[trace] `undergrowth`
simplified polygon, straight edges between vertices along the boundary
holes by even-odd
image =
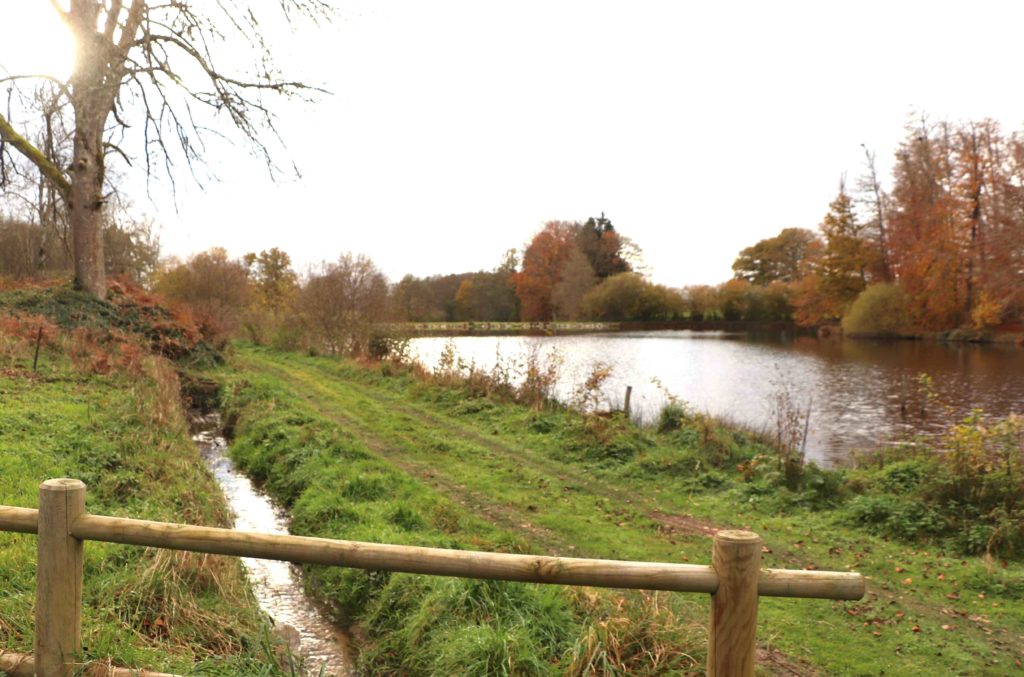
[[[39,483],[52,477],[74,477],[87,483],[87,510],[99,514],[229,527],[231,521],[219,490],[191,443],[181,405],[177,369],[163,355],[187,356],[188,327],[159,324],[174,319],[156,308],[145,309],[114,294],[110,304],[85,300],[69,289],[59,286],[47,289],[27,287],[0,295],[0,504],[35,507]],[[94,542],[86,544],[82,618],[82,661],[173,671],[177,673],[279,675],[278,645],[250,592],[239,562],[230,558]],[[33,536],[0,532],[0,650],[32,652],[36,544]],[[138,309],[137,321],[118,314],[132,306]]]

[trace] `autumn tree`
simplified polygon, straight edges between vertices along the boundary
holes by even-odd
[[[149,173],[161,156],[169,175],[176,158],[190,164],[202,160],[205,137],[223,132],[223,120],[270,163],[270,150],[264,139],[276,133],[267,95],[291,96],[307,90],[304,84],[276,77],[257,15],[248,3],[226,0],[220,2],[136,0],[70,0],[69,4],[51,3],[69,28],[76,45],[75,67],[67,83],[31,74],[16,74],[1,79],[10,86],[46,88],[45,106],[33,105],[31,96],[22,98],[30,103],[0,117],[1,162],[10,162],[15,152],[33,165],[55,193],[55,202],[67,215],[76,283],[99,298],[106,294],[102,229],[104,213],[109,197],[106,188],[107,163],[114,155],[130,161],[132,153],[120,144],[128,139],[142,144],[134,154]],[[218,54],[229,44],[234,52],[240,39],[255,52],[260,65],[255,75],[236,74],[222,68]],[[280,0],[279,5],[286,19],[295,15],[323,16],[328,6],[320,0]],[[56,118],[68,122],[70,147],[38,142]]]
[[[736,279],[744,280],[756,285],[766,286],[773,282],[794,282],[801,277],[803,270],[802,264],[807,257],[811,247],[819,240],[818,236],[810,230],[799,228],[786,228],[774,237],[761,240],[755,244],[742,250],[732,266]]]
[[[387,306],[388,290],[387,280],[369,257],[345,253],[336,262],[324,263],[309,273],[298,297],[298,306],[313,345],[334,354],[364,355],[368,353],[375,323],[383,320]]]
[[[521,270],[514,277],[516,293],[521,303],[521,319],[525,321],[550,321],[554,314],[552,299],[553,289],[558,282],[565,264],[576,246],[576,224],[560,221],[551,221],[534,236],[524,251]]]
[[[154,275],[153,290],[170,300],[185,305],[192,311],[198,326],[206,339],[222,343],[237,333],[241,325],[242,315],[252,300],[248,269],[244,262],[230,258],[224,248],[214,248],[192,256],[184,262],[171,259]]]
[[[279,347],[295,347],[297,342],[297,324],[294,306],[299,287],[297,273],[292,269],[290,255],[275,247],[268,250],[248,253],[241,258],[247,269],[252,290],[251,301],[243,317],[243,323],[250,340],[260,344],[270,342]]]
[[[696,320],[712,320],[721,318],[721,313],[718,294],[716,288],[710,285],[695,285],[684,288],[681,293],[687,319]]]
[[[587,257],[578,249],[572,249],[564,263],[560,272],[559,277],[552,290],[551,301],[555,319],[570,320],[580,320],[583,300],[587,293],[598,284],[598,277]]]
[[[666,321],[682,317],[686,307],[681,294],[664,286],[651,283],[638,274],[630,272],[615,275],[605,280],[588,292],[582,302],[581,315],[587,319],[601,321]]]
[[[518,317],[518,302],[515,294],[514,281],[516,262],[514,250],[509,250],[495,270],[465,274],[455,294],[454,301],[454,319],[462,321],[515,321]]]
[[[291,266],[290,256],[285,252],[275,247],[258,253],[249,252],[242,259],[247,268],[254,288],[254,292],[261,306],[274,311],[279,311],[292,301],[298,288],[298,276]]]
[[[391,314],[398,319],[404,321],[440,321],[453,318],[446,317],[445,302],[435,292],[434,286],[429,278],[420,278],[408,273],[392,287],[389,298],[389,305]],[[457,292],[458,286],[453,292]]]
[[[838,194],[829,207],[820,227],[825,239],[825,245],[819,271],[820,280],[819,291],[832,311],[833,318],[838,319],[866,287],[871,278],[871,271],[877,264],[877,251],[865,237],[864,229],[857,217],[852,199],[841,182]]]
[[[889,219],[890,259],[896,280],[909,296],[913,319],[923,327],[939,329],[958,326],[963,320],[966,291],[964,272],[967,268],[962,245],[962,231],[957,214],[963,210],[957,205],[955,161],[952,129],[948,123],[932,125],[921,119],[918,124],[908,127],[907,137],[897,151],[892,194],[893,204]]]
[[[587,260],[598,279],[602,279],[631,270],[630,266],[623,256],[623,240],[603,211],[599,217],[591,217],[582,224],[573,224],[576,234],[576,243],[579,250]]]

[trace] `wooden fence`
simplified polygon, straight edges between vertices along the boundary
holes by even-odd
[[[864,580],[858,573],[769,569],[761,569],[761,538],[747,531],[720,531],[713,540],[711,566],[522,555],[381,544],[260,533],[93,515],[85,511],[85,484],[75,479],[50,479],[40,485],[39,510],[0,505],[0,531],[38,534],[38,549],[34,655],[0,654],[0,669],[12,675],[38,675],[42,677],[70,677],[76,669],[74,661],[81,647],[81,617],[84,541],[91,540],[187,551],[376,570],[523,582],[706,593],[712,596],[708,651],[708,674],[713,677],[753,676],[758,596],[768,596],[856,600],[864,595]],[[112,668],[103,673],[115,677],[131,674],[159,675]]]

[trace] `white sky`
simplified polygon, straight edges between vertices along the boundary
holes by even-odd
[[[674,286],[724,281],[739,250],[786,227],[816,227],[845,172],[852,183],[863,167],[862,142],[877,151],[880,170],[887,175],[908,114],[916,110],[951,119],[994,117],[1009,131],[1024,127],[1020,72],[1024,59],[1024,2],[719,2],[477,1],[339,0],[340,13],[333,26],[273,32],[272,48],[286,75],[296,74],[333,92],[313,106],[283,102],[276,108],[289,154],[304,178],[273,184],[260,163],[241,148],[216,147],[209,163],[220,178],[200,191],[179,180],[178,211],[155,183],[151,202],[139,188],[135,201],[161,223],[164,254],[186,255],[218,244],[236,255],[277,245],[290,253],[299,268],[350,250],[370,255],[391,278],[493,268],[507,248],[520,247],[549,219],[581,219],[603,212],[642,248],[654,280]],[[0,16],[0,63],[6,63],[16,40],[5,38]],[[35,0],[1,0],[19,5],[49,5]]]

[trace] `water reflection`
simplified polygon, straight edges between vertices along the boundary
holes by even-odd
[[[295,566],[283,561],[248,558],[242,558],[255,596],[263,610],[273,618],[278,627],[291,627],[283,636],[298,641],[297,654],[302,657],[307,674],[341,677],[350,674],[347,665],[347,638],[304,593],[301,571]],[[236,517],[233,527],[240,530],[287,535],[289,521],[287,513],[278,507],[263,493],[257,490],[246,476],[237,470],[227,454],[227,443],[218,433],[220,426],[219,416],[214,414],[194,419],[196,430],[193,439],[214,475]]]
[[[808,337],[760,336],[715,332],[659,331],[547,337],[502,336],[494,337],[419,338],[413,341],[413,351],[428,368],[436,365],[447,341],[452,340],[460,358],[488,370],[497,360],[522,359],[531,351],[558,356],[564,364],[557,392],[559,399],[570,400],[574,387],[585,379],[593,363],[603,361],[615,369],[603,392],[611,405],[621,403],[626,385],[633,386],[633,409],[651,421],[665,401],[665,390],[685,400],[695,409],[762,429],[767,429],[772,398],[782,387],[790,387],[798,406],[812,408],[807,456],[829,466],[840,462],[853,451],[919,434],[938,434],[976,407],[998,416],[1024,411],[1024,350],[1008,346],[897,341],[823,340]],[[921,373],[929,374],[933,398],[926,399],[917,380]],[[651,382],[656,376],[664,390]]]

